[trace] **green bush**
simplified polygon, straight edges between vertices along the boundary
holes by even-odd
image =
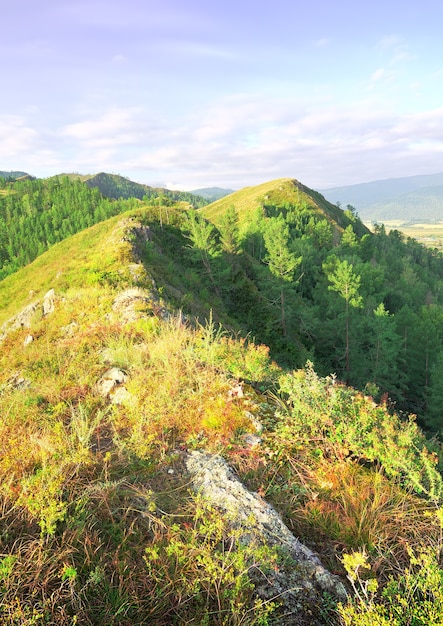
[[[443,499],[443,480],[438,470],[436,453],[430,451],[425,437],[412,416],[405,420],[389,412],[386,406],[377,404],[368,396],[337,382],[334,377],[320,378],[313,369],[309,362],[305,370],[285,375],[281,378],[280,387],[285,399],[276,415],[280,418],[276,431],[280,444],[286,452],[304,450],[318,458],[344,459],[352,458],[364,463],[382,467],[388,477],[399,481],[405,487],[437,503]]]
[[[426,546],[416,553],[410,550],[410,564],[397,579],[391,578],[377,597],[377,584],[374,578],[365,579],[360,573],[360,568],[370,569],[363,554],[345,555],[344,564],[356,596],[346,605],[339,605],[339,612],[344,626],[440,626],[443,622],[443,572],[439,563],[439,551],[432,547]]]

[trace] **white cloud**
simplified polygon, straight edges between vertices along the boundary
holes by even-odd
[[[0,135],[1,139],[0,146],[0,158],[7,160],[14,158],[16,159],[21,158],[30,152],[36,149],[38,142],[37,132],[29,126],[24,118],[20,116],[10,115],[0,116]]]
[[[67,125],[62,129],[61,134],[76,141],[84,147],[90,149],[101,148],[117,149],[117,147],[126,144],[133,145],[139,143],[143,136],[140,133],[138,118],[141,112],[140,108],[111,108],[100,115],[96,114],[88,119]]]
[[[443,107],[417,113],[399,114],[393,109],[374,106],[374,100],[353,101],[341,106],[323,106],[318,102],[302,101],[298,98],[274,99],[258,94],[226,98],[189,115],[173,119],[138,108],[111,108],[47,133],[32,129],[25,117],[13,116],[0,119],[0,157],[14,168],[25,169],[38,175],[49,175],[64,171],[94,172],[103,170],[120,173],[149,184],[156,180],[167,180],[172,187],[181,189],[213,185],[240,187],[284,176],[295,177],[311,187],[322,188],[380,178],[438,171],[443,153]],[[45,174],[40,174],[32,163],[52,169]]]

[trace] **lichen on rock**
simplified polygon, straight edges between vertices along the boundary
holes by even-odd
[[[233,527],[242,529],[241,541],[248,542],[254,540],[280,549],[285,556],[286,565],[264,578],[257,571],[255,583],[257,594],[266,600],[276,598],[283,605],[287,620],[278,623],[283,624],[305,624],[311,607],[321,605],[324,594],[334,597],[338,600],[345,600],[347,596],[346,589],[340,579],[328,571],[322,564],[318,556],[296,538],[287,527],[275,509],[257,494],[248,491],[222,457],[198,451],[189,452],[186,462],[187,469],[190,474],[193,488],[219,509],[230,521]]]

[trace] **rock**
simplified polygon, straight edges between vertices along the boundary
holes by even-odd
[[[243,434],[242,438],[245,445],[249,447],[253,447],[259,445],[262,441],[261,437],[258,437],[260,436],[249,433],[248,433],[244,435]]]
[[[245,411],[246,416],[250,421],[257,433],[259,433],[263,432],[263,425],[259,419],[252,413],[249,411]]]
[[[74,321],[72,322],[66,326],[60,328],[60,330],[63,334],[65,336],[73,336],[76,331],[78,327],[78,324]]]
[[[119,318],[125,323],[136,320],[150,312],[159,317],[166,320],[170,318],[170,315],[166,308],[161,304],[160,298],[156,295],[154,286],[151,292],[140,288],[130,288],[118,294],[114,301],[112,306],[113,312],[118,314]]]
[[[30,334],[28,334],[25,338],[23,345],[26,347],[28,345],[34,341],[34,337]]]
[[[149,298],[149,294],[145,290],[138,288],[130,288],[118,294],[115,299],[112,306],[113,311],[118,314],[121,319],[125,322],[136,321],[140,316],[141,310],[148,308]]]
[[[127,378],[127,376],[123,371],[118,368],[114,367],[106,371],[101,378],[97,383],[97,389],[100,395],[104,396],[108,396],[115,387],[125,382]]]
[[[44,316],[46,316],[53,312],[55,308],[55,293],[54,289],[50,289],[45,295],[43,299],[42,309],[43,315]]]
[[[4,340],[8,334],[10,332],[19,328],[30,328],[32,320],[35,314],[41,306],[41,309],[43,317],[53,312],[55,308],[55,300],[56,298],[54,289],[50,289],[45,295],[42,302],[37,300],[28,305],[17,314],[2,325],[0,335],[0,342]],[[30,290],[30,295],[34,294],[34,290]]]
[[[23,390],[28,389],[31,385],[31,381],[25,378],[18,373],[17,373],[8,379],[7,383],[7,387],[11,389],[19,390]]]
[[[346,600],[347,594],[344,585],[338,577],[330,573],[322,564],[318,556],[298,540],[289,530],[273,507],[256,494],[250,493],[237,478],[226,462],[220,456],[194,451],[187,456],[186,464],[194,489],[205,497],[224,514],[233,526],[245,530],[240,541],[249,542],[253,538],[264,544],[277,547],[286,554],[293,566],[279,569],[266,577],[257,572],[257,580],[254,580],[257,594],[263,599],[270,600],[275,597],[282,603],[285,616],[284,621],[278,621],[281,625],[315,623],[315,621],[308,621],[311,609],[323,605],[323,594],[333,595],[337,600]]]
[[[6,332],[20,328],[29,328],[31,325],[31,320],[38,308],[39,302],[37,301],[28,305],[21,311],[16,315],[5,323],[3,327]]]
[[[244,393],[242,384],[243,383],[239,382],[230,389],[229,388],[228,395],[228,399],[231,400],[238,398],[240,399],[244,397]]]

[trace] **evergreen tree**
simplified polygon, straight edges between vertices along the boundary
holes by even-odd
[[[214,276],[213,265],[214,259],[220,255],[220,246],[217,237],[217,232],[215,228],[211,223],[197,215],[193,209],[187,212],[184,224],[184,228],[190,241],[190,249],[201,262],[210,280],[217,295],[220,296],[220,291]]]
[[[221,243],[223,251],[233,255],[239,254],[240,248],[239,218],[235,207],[231,205],[223,216],[220,223]]]
[[[264,241],[267,252],[266,262],[272,275],[276,277],[279,288],[279,295],[281,319],[281,326],[284,337],[287,333],[286,322],[285,297],[285,286],[293,282],[295,273],[302,261],[302,257],[298,257],[290,250],[289,243],[289,228],[283,217],[280,215],[277,217],[268,219],[263,233]]]
[[[346,260],[341,261],[335,258],[332,263],[324,264],[330,284],[328,289],[337,293],[345,300],[345,346],[346,380],[349,384],[350,376],[350,333],[349,329],[350,317],[350,308],[360,308],[362,305],[362,299],[359,293],[361,278],[353,270],[353,265]]]

